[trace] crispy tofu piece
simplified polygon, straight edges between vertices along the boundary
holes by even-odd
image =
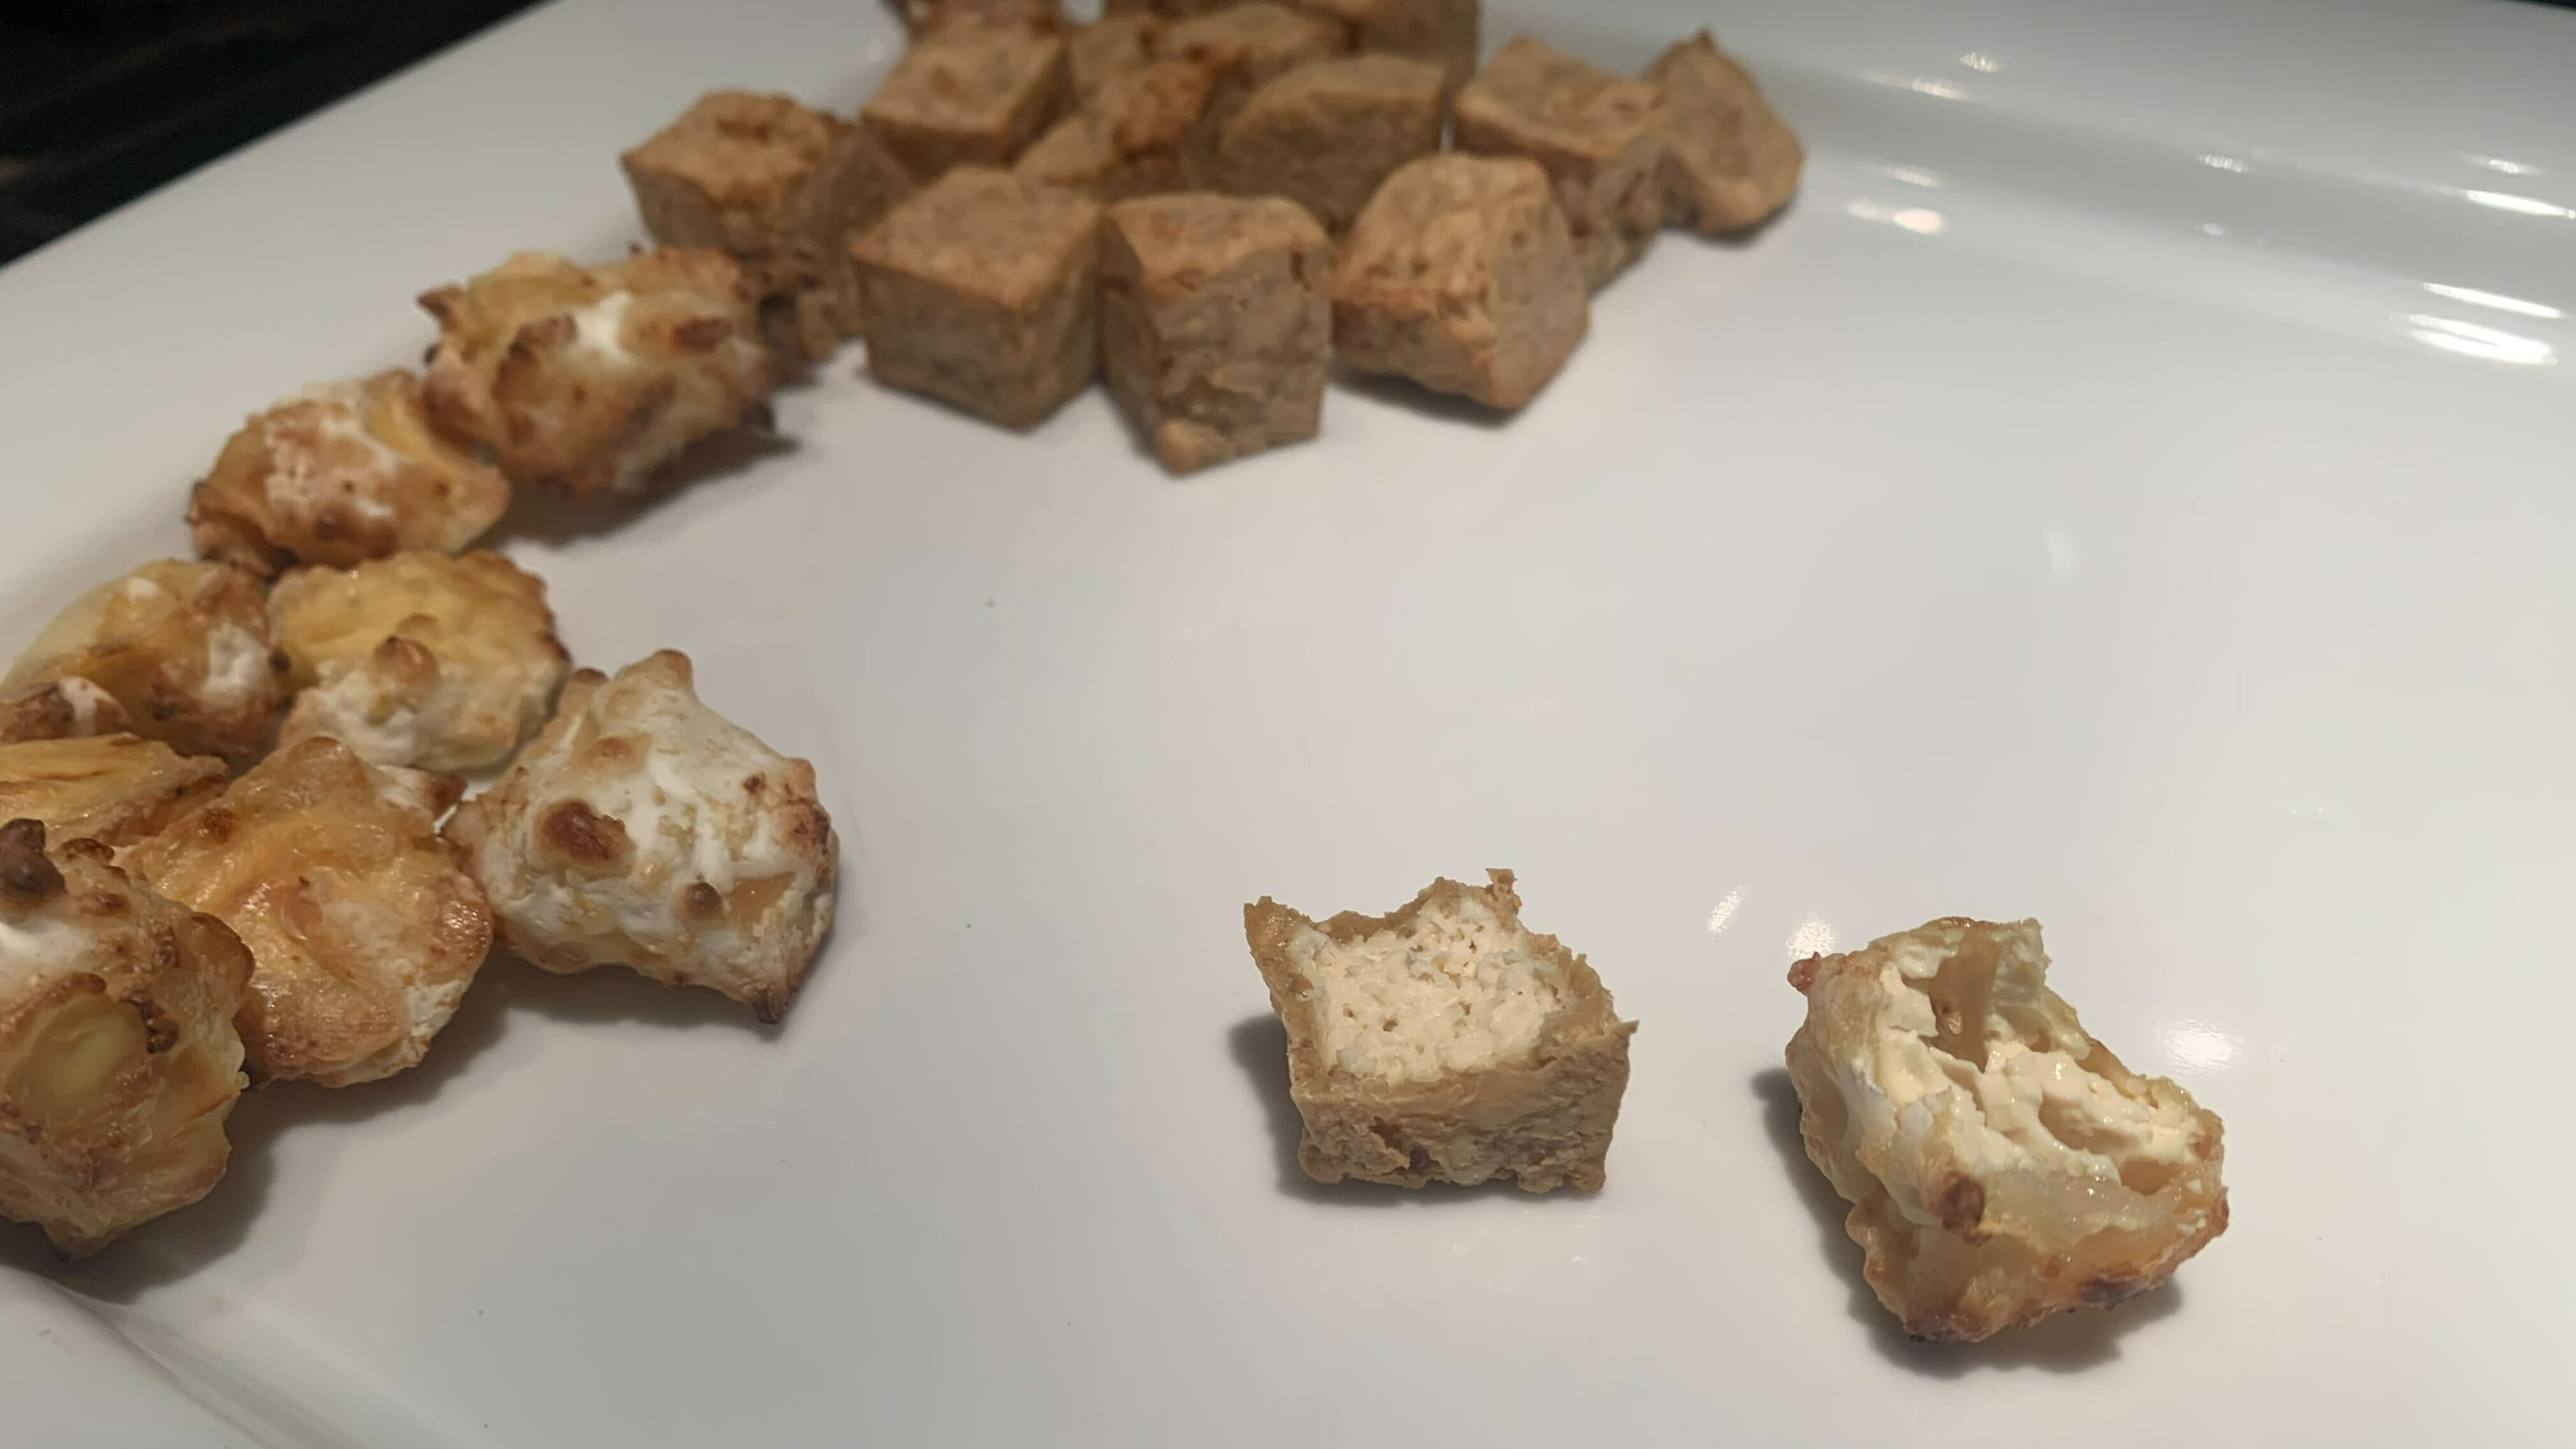
[[[1012,171],[1019,178],[1081,192],[1105,202],[1187,188],[1214,79],[1206,69],[1184,61],[1154,61],[1123,69],[1105,80],[1097,92],[1022,155]]]
[[[121,733],[101,736],[38,740],[0,745],[0,820],[37,819],[56,843],[89,838],[115,848],[150,835],[221,791],[230,774],[221,760],[204,756],[182,756],[161,742]]]
[[[777,95],[717,90],[702,97],[666,129],[620,157],[648,231],[665,246],[713,248],[728,252],[751,269],[767,306],[789,313],[795,354],[809,360],[824,356],[858,329],[846,245],[915,189],[911,176],[869,128]]]
[[[1068,41],[1068,65],[1076,102],[1092,97],[1112,74],[1151,61],[1158,45],[1163,23],[1150,13],[1105,15],[1099,22],[1074,30]]]
[[[142,1222],[200,1199],[220,1180],[230,1155],[225,1122],[243,1087],[243,1044],[233,1020],[247,999],[251,957],[225,926],[152,893],[109,863],[109,847],[87,839],[48,847],[46,827],[23,817],[0,827],[0,1216],[40,1226],[60,1252],[85,1257]]]
[[[1389,178],[1359,217],[1343,246],[1335,299],[1334,344],[1345,362],[1359,371],[1403,375],[1427,387],[1499,408],[1522,407],[1556,375],[1588,329],[1588,293],[1579,257],[1543,170],[1526,159],[1439,154],[1408,163]]]
[[[1708,30],[1669,48],[1647,72],[1647,79],[1661,86],[1668,102],[1670,124],[1663,170],[1664,210],[1666,224],[1691,227],[1705,234],[1722,235],[1755,227],[1785,206],[1796,189],[1805,156],[1797,136],[1765,101],[1749,72],[1717,46]]]
[[[1167,468],[1179,474],[1315,435],[1319,430],[1331,335],[1332,246],[1320,225],[1293,201],[1188,193],[1127,201],[1109,209],[1103,232],[1102,329],[1105,368],[1111,390]]]
[[[1305,1125],[1298,1160],[1309,1175],[1326,1184],[1350,1178],[1414,1188],[1436,1181],[1470,1186],[1508,1175],[1527,1191],[1544,1192],[1562,1185],[1598,1192],[1629,1071],[1629,1040],[1637,1024],[1618,1020],[1610,994],[1582,957],[1522,926],[1512,874],[1494,870],[1486,888],[1439,880],[1403,908],[1383,918],[1344,913],[1319,923],[1266,898],[1245,908],[1246,937],[1288,1038],[1291,1093]]]
[[[305,1079],[333,1088],[379,1079],[416,1065],[455,1010],[489,950],[493,922],[487,902],[439,837],[436,823],[463,789],[455,779],[371,766],[333,738],[309,738],[283,748],[238,779],[217,799],[126,850],[121,864],[156,891],[225,922],[249,949],[254,963],[242,1025],[252,1073],[263,1080]]]
[[[1228,5],[1167,23],[1155,45],[1158,57],[1187,61],[1209,70],[1215,84],[1206,109],[1210,137],[1218,135],[1250,96],[1268,81],[1307,62],[1344,53],[1348,44],[1342,26],[1331,20],[1271,2]]]
[[[272,651],[265,601],[258,580],[229,565],[164,559],[86,591],[53,620],[0,680],[0,742],[132,733],[164,742],[183,754],[217,756],[239,767],[267,748],[282,690],[284,663]]]
[[[1030,429],[1090,383],[1098,365],[1098,203],[1085,196],[981,167],[961,167],[909,200],[853,246],[866,323],[870,372],[884,384],[934,397],[1007,426]]]
[[[693,443],[766,415],[765,397],[776,381],[776,363],[761,343],[755,282],[733,258],[715,250],[662,248],[593,269],[544,253],[522,253],[461,286],[441,287],[419,298],[442,328],[423,385],[429,414],[441,426],[487,445],[514,482],[559,487],[575,494],[632,493]]]
[[[960,164],[1006,167],[1056,120],[1072,99],[1072,83],[1064,40],[1024,28],[952,27],[916,41],[861,110],[862,120],[918,181],[932,182]]]
[[[1219,188],[1244,195],[1275,195],[1297,202],[1333,233],[1345,232],[1388,176],[1405,163],[1439,150],[1443,121],[1440,68],[1431,63],[1395,55],[1365,54],[1309,62],[1274,78],[1255,91],[1227,123],[1214,148],[1213,180]]]
[[[1597,290],[1645,252],[1663,223],[1665,150],[1670,118],[1661,88],[1652,82],[1612,75],[1524,35],[1507,44],[1459,95],[1455,109],[1454,145],[1459,151],[1498,156],[1527,156],[1546,168],[1567,218],[1590,283]]]
[[[2084,1030],[2074,1010],[2046,985],[2047,959],[2037,921],[1996,924],[1948,917],[1845,954],[1804,958],[1789,975],[1807,1001],[1807,1016],[1786,1050],[1808,1156],[1852,1206],[1846,1230],[1865,1251],[1864,1278],[1916,1338],[1973,1341],[2074,1308],[2109,1305],[2156,1286],[2227,1227],[2221,1122],[2171,1080],[2137,1075]]]
[[[833,919],[837,847],[808,762],[783,757],[697,700],[687,656],[664,650],[608,678],[591,669],[576,673],[544,734],[493,788],[460,808],[447,829],[497,908],[508,948],[558,974],[621,963],[663,984],[708,987],[748,1006],[766,1023],[783,1019]]]
[[[316,385],[252,418],[227,441],[207,477],[193,489],[187,518],[197,554],[265,578],[300,563],[344,566],[407,549],[461,550],[500,520],[512,498],[508,481],[472,450],[438,433],[428,424],[418,375],[395,368],[358,381]]]
[[[415,551],[348,570],[309,569],[279,581],[270,599],[275,636],[290,663],[290,685],[298,691],[280,736],[285,744],[316,735],[337,738],[370,763],[451,773],[501,765],[544,721],[569,664],[540,580],[494,553],[478,551],[457,557]]]
[[[1480,0],[1295,0],[1299,8],[1337,19],[1347,27],[1353,50],[1400,55],[1432,63],[1442,70],[1441,94],[1444,103],[1463,87],[1476,70],[1479,48]]]

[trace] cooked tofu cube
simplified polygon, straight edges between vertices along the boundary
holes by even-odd
[[[1330,346],[1332,247],[1321,227],[1297,204],[1277,198],[1243,199],[1204,192],[1125,201],[1107,212],[1102,265],[1102,328],[1105,369],[1112,392],[1170,471],[1182,473],[1315,435],[1319,428]]]
[[[1204,68],[1186,62],[1156,61],[1127,68],[1109,77],[1093,96],[1022,155],[1012,172],[1023,179],[1077,190],[1105,202],[1187,188],[1213,78]]]
[[[1612,75],[1524,35],[1505,46],[1460,94],[1456,102],[1454,145],[1467,153],[1526,156],[1546,167],[1593,288],[1604,285],[1645,252],[1663,223],[1665,151],[1669,120],[1662,89],[1652,82]]]
[[[766,1023],[783,1019],[833,919],[837,846],[809,763],[784,757],[698,701],[687,656],[665,650],[611,677],[587,669],[575,674],[543,735],[492,789],[461,807],[447,829],[496,907],[505,945],[540,967],[564,974],[620,963],[664,984],[706,987],[746,1004]]]
[[[1266,898],[1245,908],[1247,940],[1288,1038],[1291,1095],[1305,1124],[1298,1160],[1309,1175],[1326,1184],[1349,1178],[1415,1188],[1434,1182],[1473,1186],[1506,1175],[1527,1191],[1599,1190],[1629,1071],[1629,1039],[1637,1024],[1618,1020],[1610,994],[1583,958],[1521,924],[1512,874],[1495,870],[1486,888],[1439,880],[1403,908],[1383,918],[1344,913],[1319,923]]]
[[[1215,81],[1208,106],[1210,136],[1218,134],[1251,94],[1271,79],[1309,61],[1344,53],[1348,47],[1343,27],[1334,21],[1271,2],[1229,5],[1167,23],[1157,43],[1157,52],[1162,58],[1184,60],[1207,69]]]
[[[188,515],[193,545],[200,556],[267,578],[296,564],[349,565],[408,549],[461,550],[496,523],[512,501],[510,485],[497,469],[429,425],[417,374],[396,368],[359,381],[317,385],[253,417],[227,441],[209,474],[192,491]]]
[[[1720,236],[1754,227],[1781,209],[1795,192],[1804,157],[1799,139],[1765,101],[1751,76],[1704,31],[1666,51],[1646,74],[1665,91],[1671,121],[1663,176],[1666,222]]]
[[[1276,195],[1297,202],[1333,233],[1345,232],[1388,176],[1405,163],[1438,150],[1442,133],[1441,70],[1432,63],[1392,55],[1368,54],[1308,62],[1265,83],[1233,114],[1216,143],[1212,180],[1222,189],[1245,195]]]
[[[1007,166],[1055,121],[1071,100],[1072,88],[1066,46],[1060,38],[1024,28],[956,27],[917,40],[862,109],[862,120],[919,182],[932,182],[957,165]]]
[[[1360,51],[1402,55],[1430,62],[1442,69],[1442,100],[1453,97],[1475,72],[1479,50],[1480,0],[1294,0],[1299,8],[1338,19],[1348,27],[1352,47]]]
[[[1526,159],[1440,154],[1400,167],[1363,211],[1343,244],[1334,309],[1335,346],[1345,362],[1359,371],[1393,374],[1500,409],[1524,406],[1561,368],[1588,328],[1588,291],[1569,228],[1540,166]]]
[[[1098,366],[1098,203],[1079,194],[982,167],[960,167],[908,201],[853,245],[872,374],[884,384],[929,395],[1007,426],[1031,428],[1088,385]]]

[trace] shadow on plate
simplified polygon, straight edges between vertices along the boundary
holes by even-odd
[[[510,509],[483,547],[521,539],[557,547],[598,534],[630,527],[691,490],[754,470],[763,461],[797,450],[797,442],[763,425],[728,430],[695,444],[642,488],[628,494],[576,497],[555,488],[530,487],[517,490]]]
[[[1329,380],[1333,387],[1387,405],[1402,408],[1437,421],[1466,424],[1498,431],[1513,422],[1516,412],[1492,408],[1466,398],[1435,391],[1403,376],[1359,372],[1336,359],[1331,365]]]
[[[1807,1158],[1799,1130],[1800,1105],[1787,1070],[1772,1067],[1751,1079],[1751,1090],[1763,1105],[1766,1130],[1816,1223],[1820,1252],[1849,1289],[1849,1315],[1868,1332],[1878,1353],[1893,1364],[1928,1377],[1957,1378],[1975,1370],[2031,1368],[2062,1373],[2081,1371],[2119,1357],[2119,1338],[2132,1329],[2171,1315],[2181,1307],[2181,1289],[2172,1283],[2108,1309],[2062,1314],[2029,1328],[2008,1330],[1980,1344],[1935,1343],[1911,1340],[1861,1277],[1862,1252],[1843,1230],[1849,1207]]]
[[[1274,1015],[1263,1014],[1241,1021],[1229,1031],[1230,1050],[1265,1109],[1274,1143],[1278,1192],[1298,1199],[1338,1207],[1383,1208],[1410,1204],[1432,1205],[1490,1197],[1583,1199],[1585,1195],[1567,1190],[1545,1195],[1525,1193],[1509,1180],[1496,1180],[1471,1188],[1435,1183],[1418,1190],[1352,1180],[1326,1185],[1306,1175],[1297,1158],[1304,1124],[1290,1094],[1285,1030]]]

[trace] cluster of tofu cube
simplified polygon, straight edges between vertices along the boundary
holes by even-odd
[[[1051,0],[903,0],[912,43],[853,120],[781,96],[717,91],[622,159],[648,230],[666,246],[725,249],[763,280],[767,305],[809,359],[860,336],[875,378],[1015,428],[1032,427],[1100,376],[1169,469],[1183,473],[1317,434],[1331,359],[1508,410],[1528,403],[1562,367],[1588,329],[1589,299],[1672,224],[1719,235],[1758,226],[1789,200],[1804,158],[1795,136],[1706,33],[1674,46],[1642,77],[1615,75],[1522,36],[1478,69],[1478,0],[1301,0],[1211,5],[1198,0],[1114,0],[1096,23],[1072,23]]]

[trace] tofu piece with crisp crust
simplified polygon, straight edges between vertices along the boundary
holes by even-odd
[[[951,27],[916,40],[861,110],[861,119],[919,182],[930,183],[960,164],[1006,167],[1054,122],[1073,98],[1066,44],[1061,38],[1024,27]]]
[[[1248,199],[1201,192],[1134,199],[1110,208],[1103,231],[1102,324],[1104,366],[1111,391],[1171,472],[1183,473],[1312,436],[1319,431],[1330,347],[1333,247],[1321,227],[1296,203],[1275,197]]]
[[[298,564],[346,566],[406,549],[461,550],[499,521],[512,501],[509,481],[473,450],[437,432],[428,422],[418,375],[396,368],[359,381],[318,384],[252,418],[228,440],[206,478],[192,492],[188,515],[193,546],[201,557],[266,577]]]
[[[348,570],[304,569],[279,580],[269,600],[276,638],[290,665],[289,683],[297,691],[280,736],[284,744],[316,735],[339,739],[370,763],[445,772],[473,771],[500,765],[543,724],[569,664],[542,581],[494,553],[478,551],[456,557],[416,551]]]
[[[2221,1122],[2173,1081],[2136,1074],[2084,1029],[2074,1010],[2049,987],[2039,924],[1944,918],[1846,954],[1807,957],[1791,968],[1790,981],[1806,998],[1807,1017],[1786,1048],[1807,1154],[1851,1206],[1846,1231],[1865,1250],[1864,1279],[1916,1338],[1973,1341],[2077,1307],[2106,1306],[2155,1287],[2227,1227]]]
[[[776,381],[776,363],[761,341],[755,281],[736,260],[717,250],[662,248],[594,269],[545,253],[521,253],[469,282],[424,293],[419,302],[441,325],[423,383],[426,408],[436,425],[488,447],[512,482],[560,487],[575,494],[632,493],[692,444],[766,415],[765,398]]]
[[[1012,428],[1031,428],[1088,385],[1098,368],[1098,273],[1100,205],[1089,197],[982,167],[960,167],[919,193],[853,245],[872,376],[889,386],[928,395]]]
[[[254,964],[243,1028],[252,1072],[261,1079],[302,1079],[336,1087],[377,1080],[416,1065],[454,1012],[488,952],[493,932],[489,906],[438,835],[437,822],[463,789],[454,778],[371,766],[335,739],[309,738],[285,747],[236,780],[220,797],[123,852],[120,864],[162,894],[224,922],[250,950]]]
[[[1440,154],[1409,163],[1392,175],[1362,212],[1342,248],[1334,308],[1335,346],[1345,362],[1358,371],[1406,376],[1423,385],[1501,409],[1528,403],[1562,367],[1588,329],[1588,288],[1567,224],[1540,166],[1525,159]]]
[[[1487,155],[1528,157],[1546,168],[1594,289],[1606,284],[1646,251],[1662,226],[1668,108],[1661,88],[1650,81],[1613,75],[1524,35],[1505,45],[1456,98],[1453,143],[1458,151]]]
[[[1216,187],[1239,194],[1280,196],[1302,205],[1331,232],[1345,233],[1388,176],[1407,162],[1438,151],[1442,132],[1441,70],[1429,62],[1391,55],[1367,54],[1313,61],[1278,76],[1254,91],[1216,139],[1211,175]]]
[[[1012,171],[1016,177],[1081,192],[1104,202],[1187,189],[1203,139],[1203,123],[1214,82],[1208,70],[1184,61],[1151,61],[1124,69],[1107,78],[1093,95],[1020,156]]]
[[[284,663],[272,649],[265,599],[257,579],[226,564],[165,560],[147,564],[78,596],[31,642],[0,681],[0,743],[130,732],[161,741],[183,754],[217,756],[236,766],[249,763],[268,746],[282,692]]]
[[[1403,56],[1432,63],[1442,70],[1441,93],[1444,101],[1455,94],[1474,73],[1479,54],[1480,0],[1296,0],[1301,8],[1337,19],[1348,28],[1354,50]]]
[[[1150,13],[1108,14],[1096,22],[1073,31],[1068,40],[1068,63],[1073,91],[1078,103],[1096,94],[1109,77],[1128,68],[1146,63],[1154,57],[1163,23]]]
[[[0,744],[0,821],[39,820],[56,843],[87,838],[117,848],[154,833],[221,791],[230,774],[221,760],[204,756],[182,756],[161,742],[121,734]]]
[[[620,963],[664,984],[706,987],[749,1006],[763,1022],[783,1020],[833,919],[837,845],[809,763],[780,755],[697,700],[688,657],[664,650],[609,677],[587,669],[573,676],[547,729],[493,788],[462,806],[446,828],[495,906],[506,946],[543,969],[565,974]]]
[[[786,318],[785,336],[800,359],[820,359],[857,331],[854,290],[848,274],[847,243],[915,189],[911,176],[869,128],[779,95],[717,90],[704,95],[673,123],[620,158],[648,232],[664,246],[712,248],[730,253],[752,271],[767,314]]]
[[[1214,82],[1207,108],[1209,135],[1219,135],[1238,109],[1266,82],[1305,63],[1344,53],[1348,47],[1344,30],[1336,21],[1261,0],[1171,20],[1164,28],[1155,46],[1158,57],[1185,61],[1208,70]]]
[[[1494,870],[1485,888],[1438,880],[1405,907],[1383,918],[1344,913],[1319,923],[1265,898],[1245,908],[1247,940],[1288,1038],[1291,1094],[1305,1124],[1298,1160],[1309,1175],[1327,1184],[1350,1178],[1415,1188],[1436,1181],[1470,1186],[1509,1175],[1526,1191],[1598,1190],[1629,1071],[1629,1039],[1637,1024],[1619,1021],[1609,993],[1583,958],[1521,924],[1512,874]]]
[[[1645,75],[1664,90],[1671,118],[1664,167],[1664,211],[1667,224],[1690,227],[1707,235],[1725,235],[1756,226],[1784,207],[1796,190],[1805,155],[1797,136],[1767,103],[1750,74],[1704,31],[1666,50]]]
[[[41,821],[20,817],[0,827],[0,1217],[40,1226],[60,1252],[87,1257],[129,1229],[204,1196],[223,1175],[230,1153],[225,1121],[243,1088],[243,1044],[234,1020],[247,998],[252,959],[227,927],[150,891],[111,864],[109,847],[94,840],[50,841]]]

